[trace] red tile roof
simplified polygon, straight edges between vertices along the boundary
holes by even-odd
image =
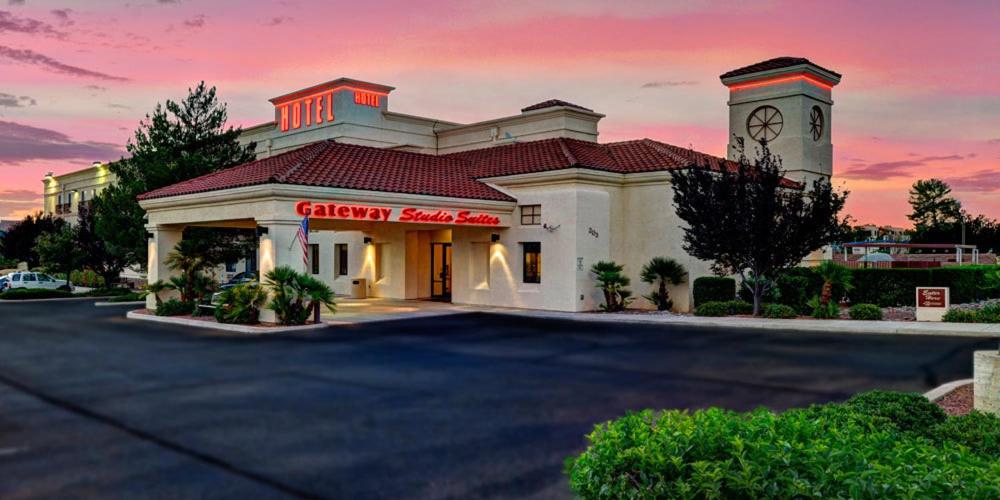
[[[698,152],[647,139],[602,144],[567,138],[554,138],[492,147],[443,155],[434,155],[323,141],[289,152],[234,167],[145,193],[139,199],[149,199],[271,183],[330,187],[448,197],[506,201],[515,201],[510,197],[478,179],[574,168],[583,168],[623,174],[669,170],[694,166],[716,170],[736,168],[734,162]]]
[[[791,57],[786,56],[770,59],[730,71],[721,75],[720,78],[724,79],[737,76],[741,76],[759,72],[778,69],[805,64],[810,64],[839,78],[842,76],[838,73],[822,67],[812,62],[805,58]]]

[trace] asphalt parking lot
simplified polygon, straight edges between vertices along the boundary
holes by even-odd
[[[96,308],[88,301],[0,305],[0,497],[244,498],[291,497],[362,498],[549,498],[570,496],[561,472],[563,459],[585,447],[584,435],[597,423],[619,416],[629,409],[725,407],[742,411],[760,406],[778,409],[843,399],[856,392],[876,388],[923,392],[940,383],[971,376],[971,351],[997,345],[989,339],[846,335],[597,324],[476,314],[388,322],[269,337],[250,337],[126,320],[124,307]]]

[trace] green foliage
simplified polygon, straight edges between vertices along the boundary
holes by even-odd
[[[8,230],[6,235],[0,241],[0,253],[8,262],[13,261],[15,265],[20,262],[27,262],[31,269],[40,265],[40,260],[36,251],[37,239],[43,234],[59,232],[67,225],[64,220],[50,215],[44,216],[40,213],[33,215],[28,215]]]
[[[170,286],[162,280],[158,280],[147,284],[144,288],[142,293],[143,297],[150,294],[154,295],[155,302],[158,306],[163,302],[159,294],[164,291],[170,289]]]
[[[735,300],[736,296],[736,283],[735,279],[729,277],[705,276],[694,280],[692,291],[695,305],[700,305],[709,302],[723,302]]]
[[[798,313],[796,309],[790,306],[782,304],[766,304],[763,310],[763,315],[765,318],[780,319],[793,319],[797,317]]]
[[[47,270],[72,276],[72,272],[82,264],[83,256],[77,248],[77,229],[70,225],[65,225],[59,230],[39,235],[36,242],[36,249],[40,262]]]
[[[919,180],[914,183],[909,193],[909,200],[912,210],[908,217],[918,229],[938,227],[954,222],[963,216],[961,203],[951,195],[951,187],[943,181],[933,178],[925,180]]]
[[[883,313],[881,308],[873,304],[854,304],[849,310],[849,317],[853,320],[861,320],[878,321],[883,319]]]
[[[173,298],[157,305],[154,313],[158,316],[168,316],[189,315],[193,313],[196,307],[196,305],[192,302],[181,301]]]
[[[217,321],[221,323],[254,324],[258,323],[259,314],[268,297],[267,292],[260,285],[253,283],[248,283],[230,288],[222,291],[214,314]]]
[[[1000,323],[1000,304],[994,303],[978,309],[965,309],[951,308],[943,315],[943,322],[962,323]]]
[[[819,296],[821,304],[826,305],[833,303],[839,303],[844,297],[835,295],[835,290],[842,289],[848,291],[852,288],[852,271],[848,268],[829,260],[823,262],[813,270],[824,281]]]
[[[767,278],[757,278],[752,275],[748,275],[740,284],[738,295],[739,299],[748,303],[753,303],[754,297],[754,290],[759,280],[761,286],[767,291],[761,296],[761,301],[765,303],[774,303],[780,301],[780,291],[774,281]]]
[[[956,266],[940,268],[918,269],[855,269],[852,274],[855,286],[847,295],[851,303],[873,303],[883,307],[915,305],[915,288],[919,286],[938,286],[950,288],[951,303],[968,303],[990,298],[1000,297],[1000,287],[994,288],[991,275],[1000,269],[995,266]]]
[[[818,295],[809,300],[807,304],[812,311],[811,315],[817,319],[836,319],[840,317],[840,308],[838,303],[833,301],[824,304]]]
[[[933,432],[933,437],[940,442],[944,443],[951,442],[960,444],[965,446],[975,453],[990,457],[994,459],[1000,459],[1000,417],[991,414],[974,411],[966,415],[949,418],[938,425]]]
[[[810,297],[819,293],[819,288],[814,292],[810,292],[810,280],[806,277],[787,274],[782,274],[776,280],[775,284],[777,292],[777,303],[791,307],[796,311],[800,313],[805,313],[809,311],[808,305],[808,301]]]
[[[121,287],[109,288],[101,288],[97,288],[83,293],[76,293],[75,296],[92,297],[115,297],[133,293],[130,289]]]
[[[7,290],[0,294],[0,300],[26,300],[39,299],[62,298],[66,298],[75,296],[71,292],[63,290],[39,289],[16,288]]]
[[[111,302],[115,303],[122,302],[135,302],[139,301],[144,300],[145,294],[141,292],[128,292],[130,293],[109,297],[106,302]]]
[[[218,101],[214,87],[210,88],[201,81],[181,103],[169,100],[163,105],[157,105],[152,114],[147,116],[126,146],[129,156],[111,164],[111,170],[118,180],[96,197],[94,205],[97,217],[96,232],[116,254],[130,264],[146,265],[147,242],[143,209],[138,205],[137,196],[149,191],[252,160],[252,148],[241,146],[238,141],[240,130],[226,126],[227,116],[226,106]],[[197,228],[209,238],[218,232],[203,228]]]
[[[658,289],[643,297],[657,306],[660,311],[668,310],[672,307],[673,303],[669,296],[668,285],[677,285],[683,282],[687,276],[687,272],[683,266],[675,260],[667,257],[655,257],[641,269],[641,278],[643,282],[658,285]]]
[[[105,279],[94,271],[90,269],[86,269],[82,270],[74,270],[70,275],[70,281],[75,285],[91,288],[96,288],[103,287],[105,283]]]
[[[327,307],[331,312],[335,311],[334,293],[325,283],[308,275],[299,273],[286,266],[279,266],[265,274],[265,286],[271,291],[271,301],[267,304],[268,308],[275,311],[279,324],[286,325],[293,325],[304,324],[308,319],[311,313],[317,318],[321,306]]]
[[[883,391],[876,390],[856,395],[847,400],[844,404],[861,415],[877,418],[884,419],[901,431],[910,431],[930,435],[937,424],[944,422],[947,417],[946,413],[938,406],[920,394]]]
[[[700,305],[695,308],[694,313],[697,316],[713,317],[734,315],[741,314],[752,314],[753,310],[753,305],[739,300],[724,301],[726,302],[715,301],[707,302]]]
[[[937,443],[916,434],[901,432],[892,425],[882,425],[845,405],[828,405],[776,414],[762,408],[743,415],[715,408],[693,412],[671,410],[655,413],[647,409],[598,426],[587,437],[589,445],[581,455],[568,459],[565,468],[572,490],[581,498],[993,498],[1000,496],[1000,463],[952,443]]]
[[[615,312],[624,310],[630,301],[631,293],[627,288],[630,284],[630,279],[623,272],[623,266],[611,261],[599,261],[592,266],[591,273],[596,281],[604,296],[605,303],[600,306],[603,311]]]

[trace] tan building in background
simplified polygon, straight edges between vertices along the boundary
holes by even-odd
[[[108,162],[96,161],[88,168],[56,176],[49,174],[43,180],[43,214],[58,217],[75,224],[78,219],[78,215],[81,204],[89,203],[95,196],[115,180],[115,176],[110,170]]]

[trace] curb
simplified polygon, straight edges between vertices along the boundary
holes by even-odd
[[[859,334],[955,336],[993,338],[1000,338],[1000,324],[983,324],[885,321],[829,320],[766,319],[748,318],[715,318],[684,316],[649,315],[633,314],[607,314],[517,310],[513,309],[488,308],[480,311],[485,312],[546,319],[558,319],[575,321],[644,324],[651,325],[676,325],[694,327],[732,328],[737,327],[747,329]]]
[[[110,302],[107,301],[103,302],[95,302],[94,306],[100,307],[121,306],[125,305],[132,306],[140,305],[144,305],[147,303],[144,301],[138,301],[116,302]]]
[[[963,379],[950,382],[941,385],[925,393],[924,396],[932,402],[936,401],[952,391],[958,387],[973,383],[974,379]]]
[[[332,326],[325,322],[317,324],[275,327],[264,327],[244,325],[224,324],[213,322],[174,317],[143,314],[133,310],[128,312],[125,316],[129,319],[195,327],[247,334],[262,335],[322,329]]]
[[[63,297],[59,298],[33,299],[16,300],[6,299],[0,299],[0,303],[29,303],[46,302],[69,301],[94,300],[95,301],[106,297]]]

